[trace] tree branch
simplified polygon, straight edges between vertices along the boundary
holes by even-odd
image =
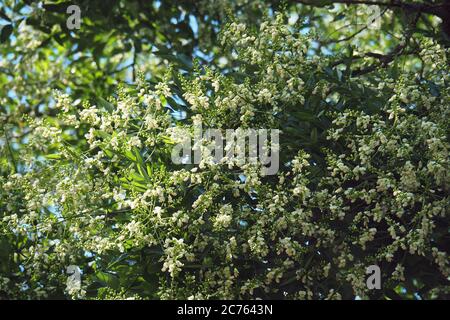
[[[401,55],[407,55],[417,53],[416,50],[412,50],[405,52],[405,48],[406,49],[411,36],[420,16],[420,13],[418,13],[415,18],[412,22],[409,29],[404,36],[404,40],[398,45],[388,54],[385,55],[371,52],[365,54],[365,56],[372,57],[378,59],[380,63],[376,63],[366,68],[352,71],[351,76],[358,76],[366,74],[371,72],[375,70],[379,67],[384,67],[388,66],[391,62],[395,60],[395,58]]]

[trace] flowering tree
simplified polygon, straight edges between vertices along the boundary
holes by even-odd
[[[66,90],[40,92],[44,99],[54,100],[44,115],[16,120],[14,133],[26,131],[26,138],[16,149],[4,128],[0,205],[0,296],[8,298],[66,298],[261,299],[448,298],[450,269],[448,258],[449,246],[449,86],[448,49],[437,39],[418,33],[387,53],[370,52],[371,36],[349,35],[345,41],[356,41],[361,47],[343,51],[342,39],[327,38],[306,19],[296,19],[288,5],[282,13],[274,13],[258,0],[256,21],[245,22],[246,15],[237,11],[218,31],[218,39],[209,39],[205,45],[218,61],[188,60],[166,53],[167,63],[151,68],[160,77],[148,79],[148,65],[134,71],[134,82],[120,84],[111,96],[89,98],[85,91],[83,101]],[[208,137],[200,138],[194,146],[203,156],[197,164],[173,163],[173,148],[192,136],[200,123],[205,128],[247,130],[280,129],[278,172],[266,176],[261,163],[211,161]],[[380,266],[382,288],[374,290],[366,285],[366,267]],[[79,266],[81,282],[67,282],[67,267]],[[325,50],[317,49],[328,41],[333,43]],[[405,35],[414,33],[407,22]]]

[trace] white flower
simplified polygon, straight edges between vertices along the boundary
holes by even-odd
[[[134,136],[130,138],[129,142],[129,146],[140,148],[142,145],[142,144],[138,136]]]

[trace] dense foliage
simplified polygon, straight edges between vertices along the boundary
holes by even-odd
[[[106,8],[103,1],[78,1],[84,15],[81,30],[65,30],[66,2],[41,3],[6,1],[0,17],[12,27],[2,28],[0,117],[0,298],[28,298],[261,299],[429,299],[450,297],[449,154],[450,79],[448,35],[439,29],[446,21],[438,1],[403,1],[411,6],[380,6],[380,29],[369,29],[371,12],[361,5],[344,5],[345,1],[284,1],[237,1],[154,1],[114,1]],[[280,167],[277,175],[264,175],[260,164],[239,162],[213,162],[209,156],[211,140],[204,138],[194,146],[205,155],[199,164],[174,164],[170,156],[175,145],[191,138],[200,122],[204,128],[233,129],[280,129]],[[382,289],[373,291],[366,287],[366,267],[378,264],[382,273]],[[67,267],[76,265],[81,269],[82,287],[67,285]]]

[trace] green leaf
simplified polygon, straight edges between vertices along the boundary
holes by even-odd
[[[314,115],[308,112],[302,111],[294,111],[296,112],[292,112],[295,117],[296,118],[302,121],[309,122],[315,120],[315,119]]]
[[[57,160],[61,159],[61,154],[49,154],[45,156],[46,159],[51,160]]]
[[[98,99],[97,97],[97,102],[100,107],[103,108],[109,112],[112,112],[115,108],[113,104],[104,99],[100,97]]]
[[[11,24],[7,24],[7,25],[0,26],[0,43],[2,43],[6,42],[9,38],[13,30],[13,26]]]
[[[138,148],[134,147],[133,149],[137,162],[137,167],[140,174],[144,177],[146,181],[150,181],[150,179],[147,173],[146,167],[143,159]]]
[[[2,7],[0,10],[0,18],[1,18],[7,21],[11,22],[11,20],[6,14],[3,9]]]
[[[104,272],[99,271],[95,274],[100,283],[109,287],[116,289],[119,287],[119,281],[118,277],[112,274]]]
[[[430,91],[431,94],[435,97],[439,97],[440,95],[440,91],[439,86],[435,84],[435,83],[431,81],[427,81],[428,87]]]
[[[318,137],[317,128],[313,128],[311,132],[311,141],[312,143],[316,143],[318,141]]]
[[[71,4],[70,2],[61,2],[63,3],[51,4],[43,4],[43,8],[48,11],[58,13],[66,13],[67,9]]]
[[[303,2],[307,5],[313,5],[317,7],[322,7],[326,6],[331,5],[335,2],[332,0],[307,0]]]

